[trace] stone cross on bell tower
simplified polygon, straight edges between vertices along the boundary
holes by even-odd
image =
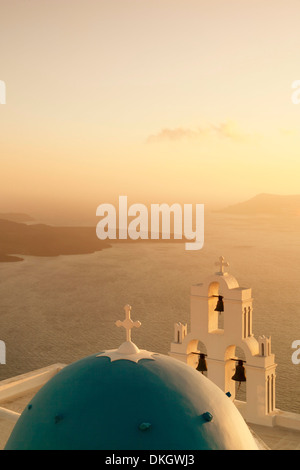
[[[225,268],[228,267],[229,267],[229,263],[225,262],[225,259],[222,255],[219,259],[219,261],[215,263],[216,266],[220,266],[220,272],[219,270],[218,274],[223,274],[221,275],[225,274]]]

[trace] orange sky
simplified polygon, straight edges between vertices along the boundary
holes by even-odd
[[[7,104],[0,106],[1,202],[0,211],[26,212],[41,220],[60,223],[87,223],[93,219],[98,205],[105,202],[116,203],[119,195],[128,195],[130,202],[152,203],[159,202],[201,203],[222,205],[241,201],[262,192],[289,194],[299,193],[300,106],[291,103],[291,83],[300,77],[299,58],[300,30],[299,26],[300,0],[162,0],[0,0],[0,79],[5,81],[7,89]]]

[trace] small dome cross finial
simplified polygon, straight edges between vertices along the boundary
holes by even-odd
[[[229,267],[229,263],[226,262],[224,257],[222,255],[219,259],[219,261],[215,263],[215,265],[220,267],[220,272],[219,270],[218,274],[222,274],[222,276],[225,272],[225,267]]]
[[[123,321],[118,320],[115,324],[118,327],[123,327],[126,331],[126,341],[121,344],[118,349],[110,350],[102,352],[95,357],[109,357],[113,363],[113,361],[123,360],[123,359],[132,361],[137,363],[142,359],[154,360],[154,356],[159,355],[156,353],[150,352],[146,350],[140,350],[131,340],[131,331],[134,327],[138,328],[141,326],[141,322],[137,321],[133,321],[131,318],[131,306],[127,304],[124,308],[126,317]]]
[[[115,323],[117,327],[123,327],[126,331],[126,341],[131,342],[131,329],[135,327],[138,328],[142,325],[141,324],[138,320],[134,322],[131,318],[131,306],[127,304],[124,308],[126,317],[124,321],[119,320]]]

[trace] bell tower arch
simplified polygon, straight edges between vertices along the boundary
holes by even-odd
[[[201,283],[191,287],[190,306],[190,333],[185,325],[185,334],[182,342],[171,343],[170,355],[195,367],[195,353],[200,353],[197,347],[199,341],[206,345],[207,353],[206,359],[207,367],[207,377],[219,386],[234,401],[246,420],[253,423],[268,425],[272,425],[275,408],[275,387],[276,369],[275,358],[271,351],[271,339],[263,336],[256,339],[252,333],[253,305],[252,292],[251,288],[241,287],[235,277],[227,272],[229,265],[221,256],[217,263],[218,271]],[[243,366],[246,378],[246,394],[247,400],[243,402],[236,400],[236,390],[235,381],[231,379],[235,374],[237,365]],[[235,353],[240,347],[243,351],[246,358],[239,358]],[[219,315],[224,315],[224,320],[221,328]],[[238,358],[245,360],[242,364],[237,362]],[[237,380],[240,375],[236,375]]]

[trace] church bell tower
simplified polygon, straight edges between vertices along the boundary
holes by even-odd
[[[253,334],[252,329],[253,301],[251,288],[240,287],[237,280],[227,272],[228,264],[222,256],[217,263],[218,270],[201,284],[194,285],[191,289],[190,318],[190,332],[187,332],[187,326],[180,323],[175,323],[175,333],[169,354],[173,357],[197,368],[196,355],[206,353],[207,377],[217,385],[233,400],[247,422],[272,426],[274,422],[275,408],[275,387],[276,369],[275,358],[271,350],[271,339],[261,335],[257,340]],[[246,401],[236,400],[236,380],[246,381]],[[244,358],[240,358],[236,354],[237,350],[243,350]],[[238,374],[234,373],[239,370]]]

